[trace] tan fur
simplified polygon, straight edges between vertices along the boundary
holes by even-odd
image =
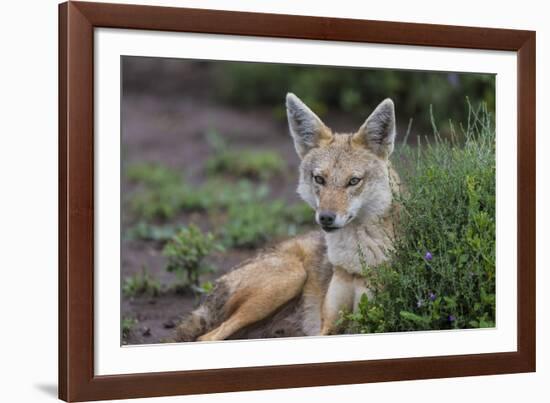
[[[327,211],[335,216],[330,227],[322,227],[326,232],[314,232],[290,240],[244,264],[218,279],[213,294],[207,298],[206,302],[183,321],[178,330],[180,340],[212,341],[225,339],[247,327],[273,316],[284,306],[296,300],[300,314],[299,332],[307,335],[330,334],[336,331],[335,325],[341,311],[352,311],[356,309],[362,295],[372,296],[369,287],[361,275],[364,265],[372,269],[387,261],[394,234],[394,221],[398,207],[393,203],[392,194],[399,190],[399,179],[388,159],[393,149],[395,133],[395,120],[392,101],[384,100],[355,134],[334,134],[306,105],[291,93],[287,97],[287,109],[290,129],[298,155],[302,158],[298,193],[316,212],[316,219],[321,224],[320,214]],[[358,179],[359,183],[349,184],[352,178]],[[317,182],[316,177],[322,177],[322,184]]]

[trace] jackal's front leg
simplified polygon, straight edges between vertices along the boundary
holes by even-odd
[[[334,330],[340,311],[348,311],[352,309],[354,300],[354,289],[353,276],[339,268],[335,268],[334,272],[327,291],[322,308],[321,335],[330,335]]]

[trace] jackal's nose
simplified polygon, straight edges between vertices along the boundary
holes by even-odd
[[[322,226],[329,226],[333,225],[336,218],[335,214],[331,212],[321,212],[319,215],[319,221]]]

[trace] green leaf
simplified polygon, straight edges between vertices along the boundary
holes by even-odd
[[[428,324],[430,320],[429,319],[415,314],[411,312],[404,311],[400,311],[400,316],[406,320],[408,320],[415,323],[424,325]]]

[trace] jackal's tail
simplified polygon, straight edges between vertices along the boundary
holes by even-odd
[[[182,319],[176,329],[175,342],[183,342],[196,341],[198,337],[210,331],[222,323],[226,315],[226,303],[229,298],[229,290],[222,277],[216,283],[213,289],[206,297],[199,307]]]

